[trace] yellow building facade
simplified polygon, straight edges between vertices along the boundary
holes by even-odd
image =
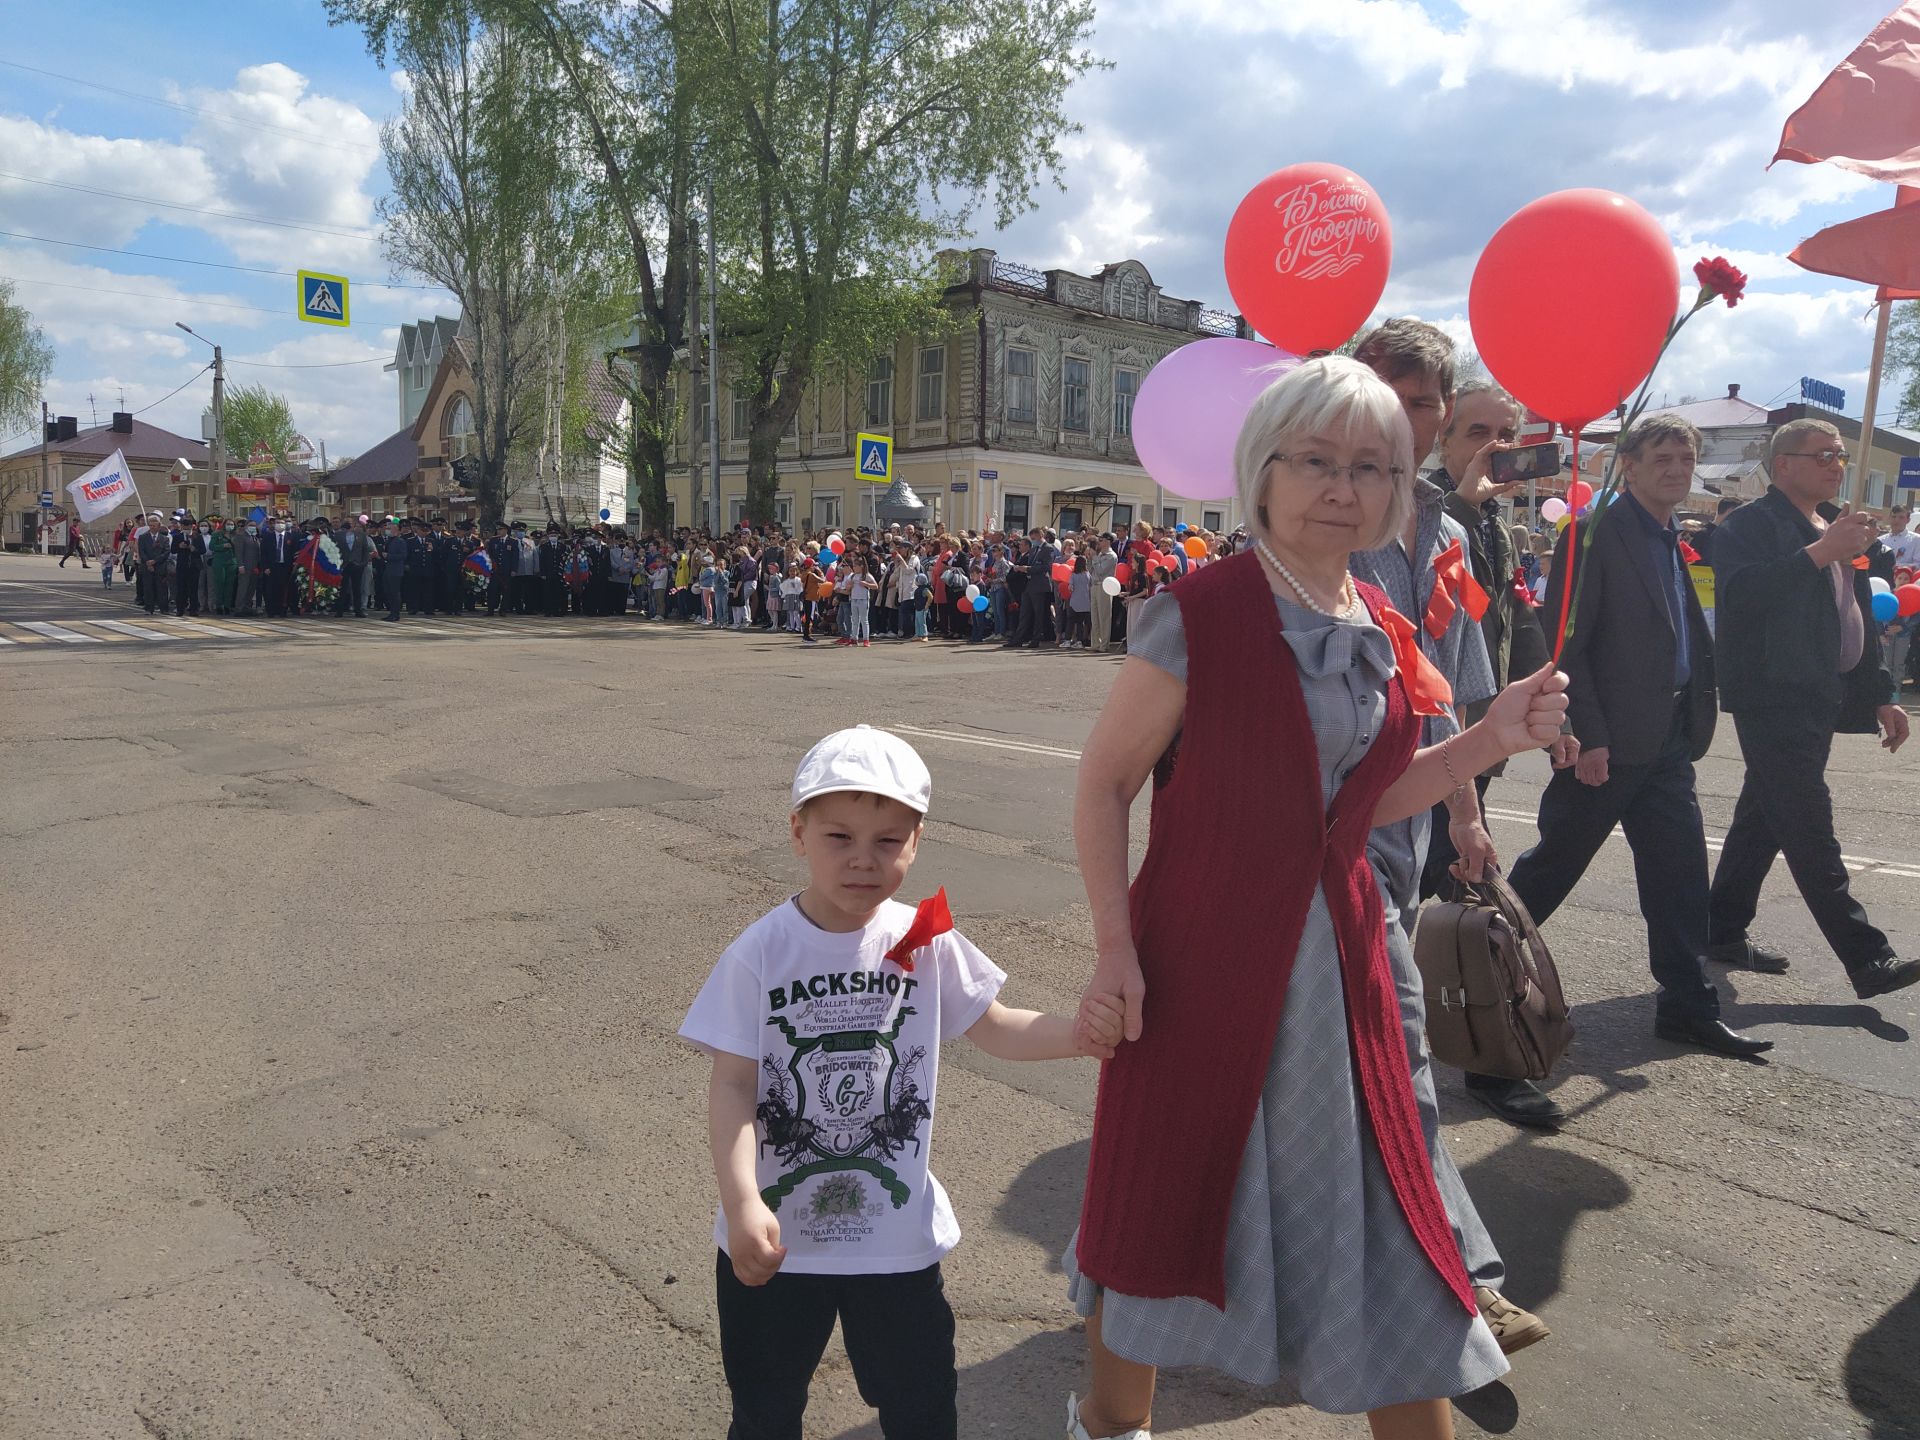
[[[864,431],[893,438],[895,479],[904,478],[936,521],[955,531],[1051,525],[1063,530],[1119,528],[1144,519],[1227,531],[1241,521],[1234,501],[1196,502],[1162,492],[1141,466],[1132,443],[1132,409],[1142,381],[1154,363],[1184,344],[1217,335],[1253,337],[1239,319],[1163,293],[1139,261],[1120,261],[1093,275],[1027,269],[984,249],[944,255],[962,278],[946,291],[956,328],[932,338],[906,336],[862,371],[823,378],[812,387],[779,451],[775,519],[789,530],[814,531],[869,523],[883,489],[856,475],[856,437]],[[749,413],[745,398],[736,398],[723,368],[720,390],[719,524],[731,528],[744,517]],[[696,454],[706,475],[707,405],[704,393],[680,407],[684,424],[669,454],[670,525],[694,525],[688,460]],[[676,393],[687,394],[682,370]]]

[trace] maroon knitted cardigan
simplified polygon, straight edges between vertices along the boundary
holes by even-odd
[[[1374,1141],[1406,1223],[1439,1276],[1471,1314],[1476,1304],[1424,1145],[1385,938],[1386,917],[1364,846],[1376,804],[1415,752],[1418,724],[1399,676],[1389,684],[1386,720],[1366,755],[1324,809],[1315,742],[1291,651],[1257,555],[1247,552],[1184,577],[1171,591],[1181,608],[1188,655],[1186,702],[1175,763],[1157,767],[1147,855],[1131,892],[1132,930],[1146,985],[1143,1035],[1103,1065],[1076,1257],[1080,1272],[1118,1293],[1145,1298],[1195,1296],[1225,1309],[1225,1247],[1231,1199],[1315,887],[1323,886],[1339,948],[1354,1066]],[[1376,619],[1388,602],[1373,586],[1359,590]]]

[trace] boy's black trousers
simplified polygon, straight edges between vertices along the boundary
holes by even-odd
[[[829,1275],[776,1273],[765,1286],[749,1287],[739,1280],[725,1251],[717,1252],[716,1282],[722,1358],[734,1410],[727,1440],[800,1440],[809,1386],[838,1318],[861,1397],[875,1408],[886,1440],[957,1440],[955,1320],[944,1295],[940,1265],[894,1274]]]

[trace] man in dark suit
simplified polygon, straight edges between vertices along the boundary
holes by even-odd
[[[294,558],[301,542],[292,532],[290,522],[282,515],[276,515],[260,538],[261,587],[264,595],[266,612],[269,617],[286,615],[290,607]]]
[[[411,544],[406,525],[401,525],[384,538],[383,597],[387,608],[386,621],[397,622],[400,616],[407,570],[411,561]]]
[[[146,528],[137,536],[137,556],[141,581],[139,591],[140,601],[147,614],[152,615],[169,604],[168,584],[172,569],[172,534],[156,511],[149,517]]]
[[[1741,1058],[1757,1056],[1773,1044],[1739,1035],[1721,1020],[1717,991],[1706,977],[1708,864],[1693,765],[1710,747],[1716,718],[1713,643],[1683,558],[1672,516],[1691,488],[1700,442],[1699,431],[1679,416],[1653,415],[1635,425],[1618,444],[1624,487],[1593,522],[1590,544],[1575,558],[1563,536],[1551,573],[1547,613],[1558,614],[1561,589],[1575,580],[1578,599],[1559,665],[1569,676],[1569,724],[1580,745],[1575,766],[1558,770],[1541,798],[1538,841],[1514,865],[1510,883],[1538,922],[1544,922],[1567,897],[1617,824],[1623,827],[1633,857],[1653,976],[1659,985],[1654,1033],[1663,1039]]]
[[[1866,1000],[1920,982],[1920,961],[1901,961],[1853,896],[1835,832],[1825,771],[1834,733],[1883,734],[1883,747],[1895,752],[1908,736],[1909,723],[1882,659],[1868,573],[1852,564],[1875,543],[1877,525],[1869,512],[1823,514],[1839,493],[1849,456],[1836,429],[1823,421],[1801,420],[1782,426],[1772,439],[1769,463],[1772,485],[1762,498],[1738,509],[1719,526],[1713,548],[1723,701],[1735,722],[1747,773],[1712,884],[1710,922],[1716,957],[1770,971],[1785,970],[1787,959],[1757,949],[1748,938],[1764,880],[1776,855],[1784,852],[1794,880],[1824,936],[1844,964],[1857,996]]]

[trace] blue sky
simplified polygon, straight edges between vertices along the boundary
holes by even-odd
[[[1047,188],[1006,234],[971,237],[1025,263],[1083,270],[1138,257],[1170,294],[1228,304],[1219,247],[1233,205],[1266,172],[1297,159],[1337,160],[1369,178],[1394,216],[1396,264],[1382,310],[1423,315],[1466,339],[1465,292],[1479,248],[1507,214],[1538,195],[1572,185],[1602,185],[1636,197],[1664,222],[1682,260],[1725,252],[1755,277],[1748,302],[1691,324],[1661,373],[1670,394],[1719,395],[1730,382],[1762,404],[1796,392],[1803,373],[1841,385],[1858,414],[1870,341],[1867,288],[1798,272],[1783,256],[1813,229],[1891,203],[1891,191],[1827,167],[1765,166],[1785,115],[1885,12],[1891,1],[1567,0],[1104,0],[1095,47],[1116,66],[1081,83],[1069,104],[1085,131],[1065,142],[1064,193]],[[0,177],[0,231],[0,262],[59,353],[48,400],[86,422],[121,405],[190,435],[210,394],[203,346],[172,328],[181,319],[224,346],[234,382],[264,381],[288,396],[302,430],[336,456],[366,450],[397,424],[392,378],[381,371],[401,322],[451,309],[448,297],[388,272],[371,227],[383,183],[377,128],[400,104],[392,76],[369,59],[357,31],[328,27],[317,0],[179,1],[169,6],[77,0],[72,5],[13,7],[0,77],[0,172],[283,222],[250,223]],[[271,271],[328,269],[356,280],[351,329],[304,325],[292,317],[294,279],[74,248],[53,240]],[[1578,320],[1544,300],[1541,319],[1578,344]],[[90,81],[82,86],[17,67],[20,63]]]

